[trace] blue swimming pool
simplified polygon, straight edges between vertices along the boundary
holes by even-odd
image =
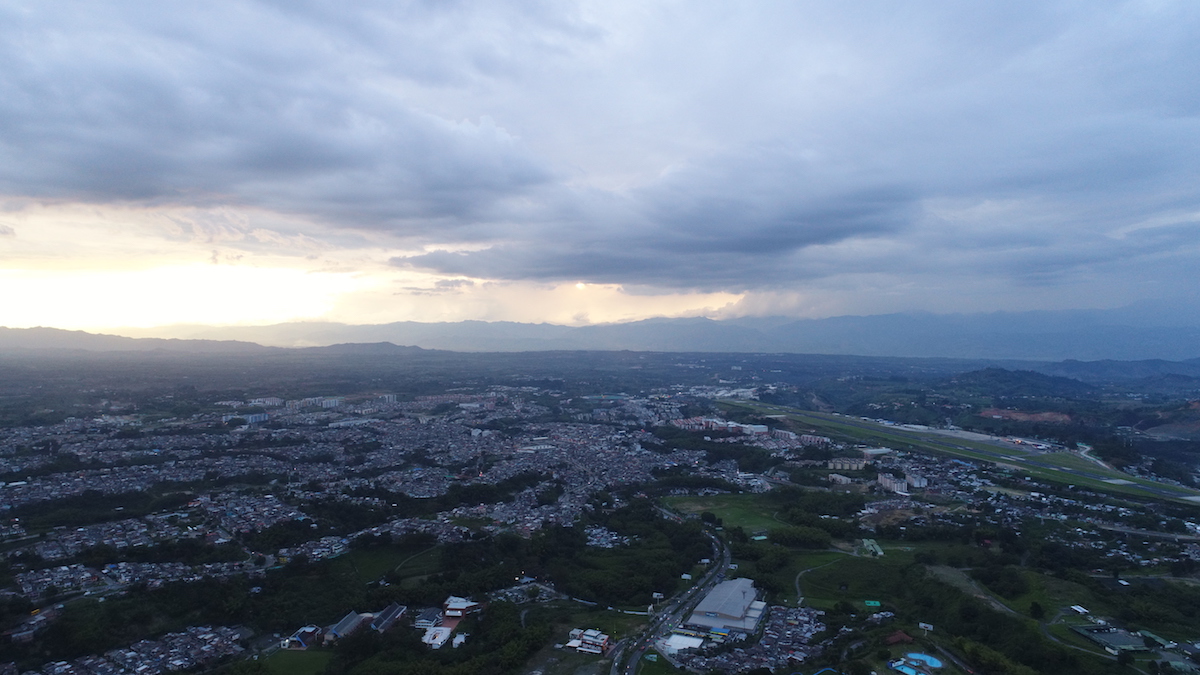
[[[940,660],[932,656],[920,653],[911,653],[906,654],[906,658],[923,663],[928,666],[934,668],[940,668],[944,665]]]
[[[903,664],[902,662],[894,662],[890,667],[894,670],[898,671],[907,675],[921,675],[920,673],[911,667]]]

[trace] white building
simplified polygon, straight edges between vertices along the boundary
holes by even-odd
[[[422,642],[434,649],[440,649],[449,639],[452,633],[452,629],[447,627],[436,626],[428,628],[422,638]]]
[[[891,474],[881,474],[878,478],[879,485],[883,488],[890,491],[903,494],[908,494],[908,482],[903,478],[899,478]]]
[[[577,650],[581,652],[595,654],[603,654],[609,643],[609,636],[596,629],[573,629],[569,634],[570,639],[566,646]]]

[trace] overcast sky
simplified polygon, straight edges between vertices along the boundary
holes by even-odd
[[[327,3],[305,2],[0,2],[0,325],[88,327],[182,323],[268,323],[304,317],[359,323],[477,319],[588,323],[660,316],[831,315],[923,310],[938,312],[1114,307],[1154,298],[1200,304],[1200,4],[1193,2],[645,2]]]

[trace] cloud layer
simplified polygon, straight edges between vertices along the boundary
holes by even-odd
[[[1200,7],[1190,2],[1009,2],[999,6],[819,2],[797,3],[418,3],[217,2],[186,6],[147,2],[0,4],[0,196],[14,212],[35,202],[256,213],[232,236],[193,220],[178,226],[251,251],[277,246],[305,255],[363,236],[392,253],[361,264],[463,280],[613,284],[641,294],[744,292],[746,312],[802,311],[798,294],[834,311],[873,311],[874,304],[852,298],[891,293],[890,307],[989,310],[999,297],[1031,296],[1025,305],[1094,306],[1193,290],[1200,251]],[[19,240],[25,229],[4,224],[4,240]],[[440,288],[468,292],[471,284],[452,280]]]

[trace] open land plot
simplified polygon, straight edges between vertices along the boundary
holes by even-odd
[[[571,601],[560,600],[536,606],[528,606],[529,621],[546,621],[554,625],[556,633],[555,642],[566,642],[568,631],[574,628],[595,628],[608,635],[614,641],[636,634],[643,628],[647,620],[646,616],[629,614],[597,607],[587,607]]]
[[[570,649],[555,649],[553,644],[564,644],[567,640],[569,631],[574,628],[595,628],[609,635],[613,642],[635,634],[644,627],[646,617],[599,609],[581,609],[574,603],[557,602],[536,608],[531,608],[532,612],[553,612],[554,633],[551,643],[538,652],[526,663],[524,672],[542,671],[546,675],[602,675],[609,672],[611,659],[590,654],[580,653]]]
[[[440,547],[434,547],[425,551],[412,554],[398,563],[394,569],[396,575],[401,579],[400,583],[404,587],[413,587],[420,584],[429,576],[437,573],[440,568]]]
[[[877,600],[885,603],[894,602],[903,595],[904,580],[900,569],[910,563],[912,559],[906,560],[886,556],[878,559],[857,558],[847,557],[836,564],[824,566],[807,573],[801,578],[801,586],[807,601],[811,599],[815,607],[820,600],[832,604],[843,600],[861,607],[865,600]]]
[[[1097,597],[1086,587],[1080,584],[1024,569],[1022,573],[1029,584],[1029,592],[1012,600],[1000,599],[1017,611],[1026,613],[1033,602],[1039,603],[1045,611],[1047,619],[1053,618],[1056,612],[1061,610],[1068,614],[1075,614],[1069,608],[1074,605],[1082,606],[1097,614],[1104,615],[1111,614],[1113,610],[1106,602]]]
[[[601,675],[609,672],[612,660],[590,654],[580,653],[572,649],[555,649],[553,645],[548,645],[533,656],[525,665],[525,672],[541,672],[545,675]]]
[[[774,518],[774,508],[766,503],[759,494],[723,494],[708,496],[684,496],[668,497],[663,500],[669,507],[686,514],[699,514],[706,511],[711,512],[722,520],[722,524],[726,528],[741,526],[749,533],[769,530],[786,525]]]
[[[412,569],[412,575],[433,573],[436,569],[436,563],[438,559],[437,547],[427,548],[412,548],[393,546],[375,548],[354,549],[335,560],[335,566],[351,569],[363,583],[371,583],[380,579],[389,572],[403,566],[402,574],[406,574]],[[412,558],[413,564],[404,564]]]
[[[268,670],[274,675],[323,675],[334,655],[333,651],[313,650],[303,651],[281,650],[271,655],[264,662]]]
[[[648,618],[644,616],[626,614],[621,612],[604,610],[605,611],[583,611],[572,614],[570,618],[571,627],[588,628],[595,628],[608,635],[614,641],[633,635],[642,629]]]
[[[786,605],[794,606],[798,604],[800,597],[804,597],[807,605],[805,577],[814,571],[832,565],[836,565],[842,560],[850,558],[850,554],[831,551],[822,551],[812,552],[794,552],[788,565],[782,570],[774,575],[783,590],[777,594],[776,601]]]

